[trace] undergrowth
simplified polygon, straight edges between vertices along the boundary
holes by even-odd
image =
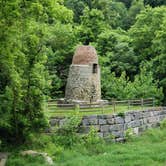
[[[45,162],[42,157],[34,157],[30,156],[28,157],[24,157],[20,155],[20,151],[25,150],[33,150],[41,152],[47,152],[57,165],[62,166],[86,166],[93,165],[97,166],[124,165],[130,166],[137,165],[153,165],[164,166],[166,163],[166,125],[165,121],[161,122],[160,128],[150,129],[138,137],[132,135],[130,129],[126,133],[127,139],[127,143],[120,143],[106,142],[99,137],[94,127],[92,127],[89,133],[85,135],[81,135],[77,134],[77,126],[79,126],[80,120],[79,118],[75,116],[68,120],[65,125],[56,131],[53,135],[39,134],[29,136],[28,140],[25,144],[18,147],[5,147],[11,154],[7,163],[7,166],[43,166],[48,166]]]

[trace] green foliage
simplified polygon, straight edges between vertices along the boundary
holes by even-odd
[[[74,21],[76,22],[80,22],[80,16],[84,15],[83,14],[83,11],[85,7],[86,6],[84,2],[79,0],[67,0],[63,1],[66,2],[63,4],[74,12]]]
[[[38,131],[46,126],[47,121],[44,115],[44,102],[49,96],[53,98],[63,97],[67,78],[68,70],[75,48],[79,44],[91,44],[95,46],[98,52],[102,71],[102,92],[103,98],[129,99],[134,98],[145,98],[154,97],[160,102],[166,103],[166,58],[165,54],[166,50],[165,42],[166,36],[166,12],[165,1],[161,0],[152,1],[146,0],[110,0],[112,1],[104,0],[63,0],[40,0],[36,1],[8,0],[0,2],[0,74],[0,138],[9,141],[15,141],[13,140],[23,141],[29,133]],[[153,7],[147,6],[144,5],[150,5]]]
[[[6,166],[17,166],[21,165],[28,166],[30,162],[31,163],[32,163],[36,166],[46,166],[48,165],[45,161],[42,156],[25,156],[23,157],[19,155],[15,155],[8,160],[7,161]]]
[[[43,110],[45,97],[48,93],[48,89],[50,85],[48,73],[45,66],[48,58],[48,50],[50,49],[50,45],[48,45],[47,39],[55,23],[59,22],[64,24],[72,22],[72,12],[63,6],[58,0],[52,1],[51,0],[45,1],[34,1],[36,2],[16,0],[18,1],[8,1],[1,1],[1,6],[0,17],[2,18],[0,22],[0,72],[0,115],[2,119],[0,121],[0,138],[6,139],[8,141],[23,141],[30,132],[35,131],[35,132],[46,126],[47,120],[45,119]]]
[[[125,113],[123,112],[119,112],[117,115],[121,117],[124,117],[125,115]]]
[[[79,142],[79,135],[77,133],[78,127],[81,121],[81,117],[77,116],[78,115],[74,115],[70,117],[65,119],[64,122],[64,124],[58,128],[55,134],[55,142],[59,144],[58,145],[64,146],[65,147],[69,147],[69,148],[73,146],[74,145]]]
[[[107,30],[99,35],[98,38],[96,47],[98,50],[100,56],[101,54],[100,61],[101,59],[101,64],[103,67],[102,71],[103,70],[110,68],[110,71],[115,72],[116,76],[120,76],[122,72],[126,71],[125,72],[132,78],[133,74],[136,72],[137,68],[138,68],[136,64],[138,59],[134,52],[133,48],[130,46],[131,40],[127,35],[127,34],[125,31],[121,30]]]
[[[134,133],[132,128],[128,128],[125,132],[125,141],[131,141],[133,139]]]
[[[156,128],[158,129],[153,129],[149,130],[138,137],[135,137],[129,141],[125,143],[106,143],[102,145],[102,152],[98,153],[94,152],[93,154],[92,149],[85,149],[85,144],[75,146],[70,149],[63,149],[62,153],[59,154],[57,153],[52,156],[51,153],[47,153],[54,158],[54,160],[57,165],[70,166],[94,165],[100,166],[101,165],[139,165],[157,165],[161,166],[165,164],[166,160],[165,152],[166,144],[166,133],[165,129]],[[29,156],[23,157],[19,155],[19,149],[17,151],[18,153],[15,152],[10,154],[7,165],[10,166],[18,165],[22,165],[27,166],[36,164],[35,166],[41,165],[45,165],[43,158],[37,157],[34,158]],[[61,151],[59,147],[54,147],[55,151]],[[36,139],[40,140],[42,136],[38,136]],[[101,145],[99,143],[95,145],[93,147]],[[33,149],[30,147],[35,144],[31,144],[29,149]],[[42,149],[39,149],[43,152],[46,152]],[[11,147],[10,150],[14,150]],[[49,144],[51,142],[48,140]],[[50,146],[47,147],[50,148]]]
[[[148,69],[153,72],[153,76],[155,80],[159,80],[159,87],[163,87],[163,91],[165,95],[165,85],[166,87],[165,80],[165,52],[165,48],[164,44],[165,38],[165,16],[166,8],[165,6],[152,9],[154,8],[147,7],[146,10],[142,11],[140,15],[138,15],[136,23],[133,25],[129,32],[133,40],[132,39],[132,44],[137,55],[140,55],[139,61],[141,61],[141,62],[146,60],[152,63],[152,67]],[[164,96],[164,101],[166,100]]]
[[[134,24],[136,20],[136,16],[143,10],[145,9],[144,5],[144,1],[142,0],[133,0],[130,7],[128,12],[128,16],[126,20],[128,24],[127,26],[126,24],[127,28],[127,29],[133,25]]]
[[[98,154],[103,152],[103,150],[104,140],[100,137],[99,136],[95,128],[92,126],[90,129],[89,133],[83,137],[83,144],[88,150],[90,155]]]
[[[164,121],[160,122],[160,128],[162,129],[166,128],[166,120],[162,120]]]
[[[162,100],[163,96],[162,88],[158,89],[157,84],[157,82],[154,82],[153,77],[151,72],[147,72],[146,68],[144,67],[143,67],[140,74],[135,76],[134,81],[132,82],[127,78],[126,77],[126,73],[122,73],[122,75],[118,78],[119,77],[115,77],[115,74],[109,73],[108,70],[103,73],[103,80],[102,84],[103,88],[103,96],[105,96],[108,98],[124,99],[149,98],[153,97],[159,102]],[[108,82],[104,81],[107,80]]]
[[[101,139],[98,134],[96,129],[94,129],[96,128],[92,126],[90,129],[89,133],[86,135],[85,134],[84,141],[85,139],[85,144],[87,147],[91,145],[95,145],[99,143],[101,143],[102,140]]]
[[[145,5],[149,5],[153,7],[164,5],[166,5],[166,1],[164,0],[144,0]]]
[[[49,45],[49,47],[47,51],[48,60],[47,63],[47,68],[48,68],[51,79],[50,83],[51,85],[50,92],[50,96],[54,98],[61,97],[64,93],[65,86],[68,73],[68,69],[71,62],[74,47],[76,43],[75,32],[71,24],[63,24],[59,22],[49,28],[49,33],[46,35],[48,36],[47,41],[47,45]]]
[[[99,34],[104,30],[107,25],[104,21],[104,17],[103,13],[99,10],[97,9],[93,9],[91,10],[87,7],[86,7],[83,12],[83,15],[81,17],[81,22],[80,26],[78,26],[76,30],[77,36],[83,44],[87,45],[91,42],[94,42],[97,38],[98,34]]]

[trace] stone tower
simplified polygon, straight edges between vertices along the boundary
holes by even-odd
[[[69,101],[78,102],[98,102],[101,100],[101,96],[100,77],[100,68],[98,62],[98,57],[95,48],[91,46],[79,46],[76,50],[74,55],[73,58],[72,63],[70,66],[67,82],[65,94],[65,100]]]

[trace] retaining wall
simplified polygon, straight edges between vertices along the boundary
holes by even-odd
[[[110,136],[114,137],[115,141],[123,141],[125,136],[126,130],[128,129],[132,129],[135,134],[139,134],[141,132],[145,130],[153,127],[157,127],[162,120],[166,118],[166,107],[161,107],[163,108],[154,108],[146,110],[140,111],[141,110],[135,111],[126,112],[123,114],[103,115],[97,115],[83,116],[82,119],[81,123],[78,129],[79,133],[85,133],[85,134],[89,132],[91,126],[95,127],[100,137],[105,137],[103,138],[110,137]],[[62,126],[65,122],[66,118],[64,117],[53,117],[50,119],[50,123],[51,127],[58,126]]]

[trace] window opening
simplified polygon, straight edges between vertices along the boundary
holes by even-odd
[[[93,64],[93,73],[97,73],[97,64]]]

